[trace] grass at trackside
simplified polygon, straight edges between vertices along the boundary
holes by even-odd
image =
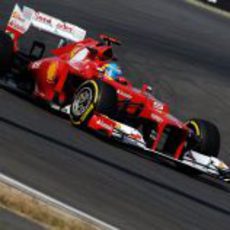
[[[230,19],[230,12],[224,10],[211,5],[207,3],[202,2],[198,0],[184,0],[187,2],[198,7],[208,10],[213,13],[214,13],[218,14],[222,16]]]
[[[69,215],[64,213],[59,210],[44,203],[32,197],[2,183],[0,183],[0,206],[38,223],[40,223],[45,229],[68,230],[94,230],[99,229],[81,220]]]

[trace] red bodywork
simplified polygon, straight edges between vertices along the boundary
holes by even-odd
[[[80,42],[74,43],[52,51],[55,56],[34,62],[29,65],[30,72],[32,72],[32,76],[34,76],[36,84],[35,95],[49,102],[53,101],[55,97],[61,105],[69,104],[68,103],[77,87],[72,86],[66,87],[66,83],[70,77],[75,78],[75,80],[81,82],[93,79],[99,79],[105,82],[115,88],[118,96],[118,101],[123,101],[128,100],[129,102],[125,112],[131,116],[137,116],[142,119],[148,120],[157,124],[157,135],[152,147],[153,150],[161,150],[159,146],[167,126],[168,127],[175,127],[176,133],[180,133],[179,141],[174,148],[171,153],[176,159],[180,157],[185,144],[188,133],[188,129],[186,125],[169,114],[169,106],[159,101],[147,92],[147,85],[143,85],[142,89],[135,89],[128,80],[122,77],[117,81],[111,80],[105,77],[100,74],[100,69],[113,58],[111,46],[103,44],[100,42],[91,38],[88,38]],[[112,130],[116,127],[116,122],[100,114],[96,113],[90,120],[88,123],[89,127],[96,130],[104,130],[109,136],[112,135]],[[175,133],[172,133],[172,138]],[[103,122],[98,122],[99,120]]]

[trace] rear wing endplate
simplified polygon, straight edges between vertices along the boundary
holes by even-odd
[[[86,31],[79,27],[69,23],[65,22],[41,12],[35,10],[26,6],[21,9],[17,3],[14,8],[6,28],[6,32],[9,33],[12,38],[15,42],[24,34],[28,31],[31,26],[45,32],[55,35],[72,42],[76,42],[80,41],[84,39],[86,35]]]

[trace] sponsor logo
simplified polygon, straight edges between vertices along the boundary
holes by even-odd
[[[47,16],[41,13],[37,12],[35,14],[35,20],[38,22],[43,23],[47,25],[52,26],[52,18]]]
[[[134,140],[139,141],[143,140],[142,139],[142,136],[140,134],[134,133],[132,134],[130,134],[129,137]]]
[[[73,33],[74,29],[74,28],[66,23],[58,23],[57,25],[57,29],[62,31],[65,32],[69,33]]]
[[[12,13],[12,18],[20,21],[20,22],[24,22],[25,20],[20,14],[20,13],[16,11]]]
[[[98,120],[96,123],[102,127],[110,131],[113,131],[113,127],[106,123],[102,120]]]
[[[117,92],[119,95],[128,99],[132,99],[132,96],[129,94],[119,89],[118,88]]]
[[[51,63],[47,71],[47,82],[50,83],[54,83],[54,82],[56,78],[57,73],[58,63],[54,62],[55,63]]]

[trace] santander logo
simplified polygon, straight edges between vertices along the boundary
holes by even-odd
[[[52,24],[52,18],[49,17],[44,15],[45,14],[42,14],[38,12],[36,12],[35,15],[35,20],[37,21],[51,26]]]
[[[57,25],[57,29],[61,30],[65,32],[72,33],[73,31],[73,27],[72,27],[65,23],[58,23]]]

